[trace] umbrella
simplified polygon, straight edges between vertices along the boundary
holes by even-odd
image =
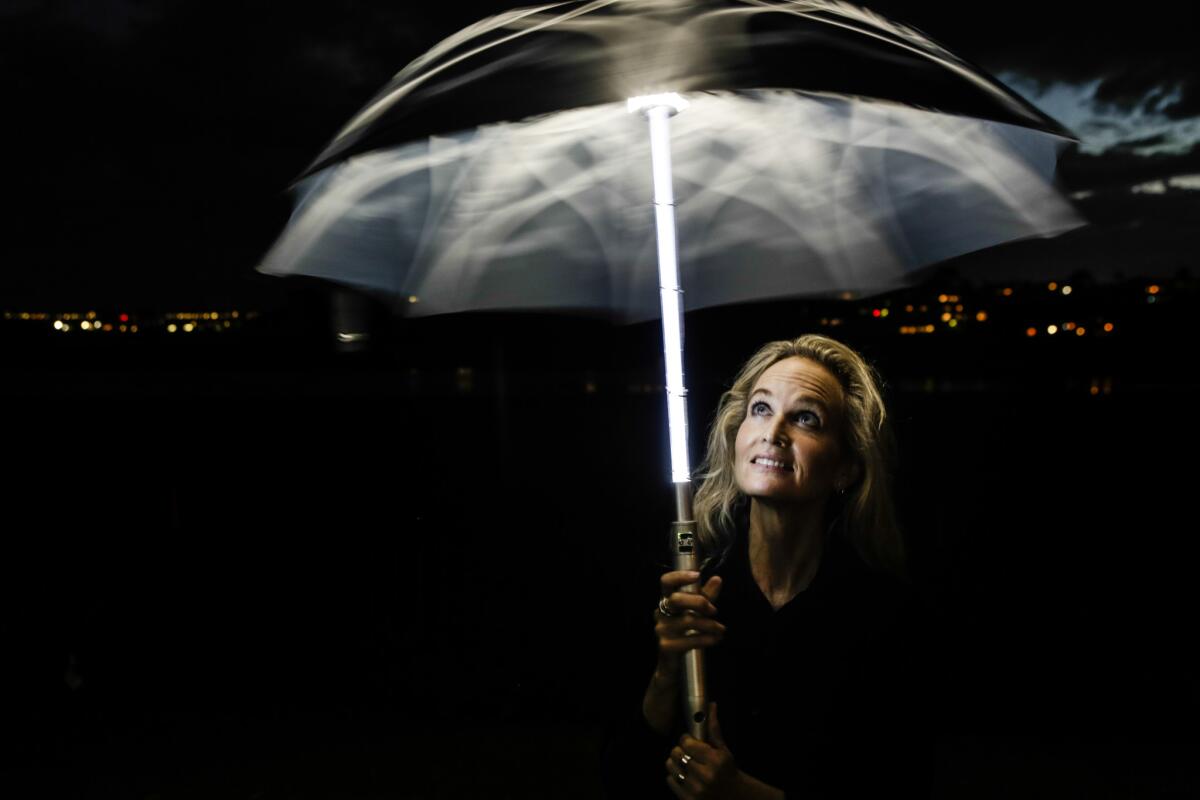
[[[678,568],[696,564],[682,360],[683,289],[687,308],[799,295],[861,295],[898,287],[925,265],[1012,239],[1053,235],[1081,223],[1053,186],[1054,164],[1070,133],[990,78],[919,32],[852,5],[831,0],[595,0],[513,10],[464,29],[406,67],[346,125],[297,182],[297,205],[290,223],[259,268],[267,273],[311,275],[397,295],[413,314],[508,308],[600,311],[630,321],[662,315],[676,519],[673,530]],[[703,662],[693,650],[686,661],[689,717],[694,735],[703,735]]]

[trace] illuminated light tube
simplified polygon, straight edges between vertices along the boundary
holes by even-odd
[[[679,95],[654,95],[629,100],[629,111],[645,111],[650,131],[651,154],[663,336],[672,483],[686,483],[690,481],[690,463],[687,445],[686,390],[683,373],[682,294],[680,287],[671,164],[669,117],[688,105]]]

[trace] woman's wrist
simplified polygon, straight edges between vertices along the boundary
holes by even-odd
[[[785,793],[781,790],[771,786],[753,777],[738,769],[735,781],[735,796],[741,800],[785,800]]]
[[[678,687],[679,681],[679,670],[677,664],[665,664],[660,661],[653,674],[651,680],[651,686],[657,690],[664,691],[673,691]]]
[[[657,668],[650,681],[643,699],[642,712],[645,719],[652,729],[664,736],[670,736],[678,701],[678,683],[677,672],[672,670],[664,671]]]

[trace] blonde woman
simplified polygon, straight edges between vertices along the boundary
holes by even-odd
[[[853,796],[869,790],[905,795],[921,783],[926,753],[915,752],[912,645],[898,629],[905,598],[904,551],[896,523],[889,471],[891,438],[879,381],[873,369],[852,349],[828,337],[809,335],[765,344],[744,366],[721,400],[710,434],[694,507],[705,561],[703,573],[668,572],[661,577],[661,600],[655,612],[658,659],[642,700],[642,735],[637,757],[645,761],[648,741],[659,747],[657,788],[641,795],[687,798],[759,798]],[[683,651],[705,648],[711,709],[708,742],[681,735],[679,665]],[[641,769],[616,766],[610,750],[609,789],[628,793]],[[679,590],[701,580],[699,595]],[[625,769],[625,789],[613,775]]]

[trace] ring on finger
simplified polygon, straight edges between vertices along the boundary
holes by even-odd
[[[659,612],[664,616],[669,617],[675,615],[669,604],[669,599],[667,596],[663,596],[659,601],[658,608]]]
[[[692,757],[686,753],[681,757],[680,761],[683,766],[686,767],[692,759]]]
[[[680,784],[685,783],[686,779],[686,775],[680,771],[674,776],[676,781]]]

